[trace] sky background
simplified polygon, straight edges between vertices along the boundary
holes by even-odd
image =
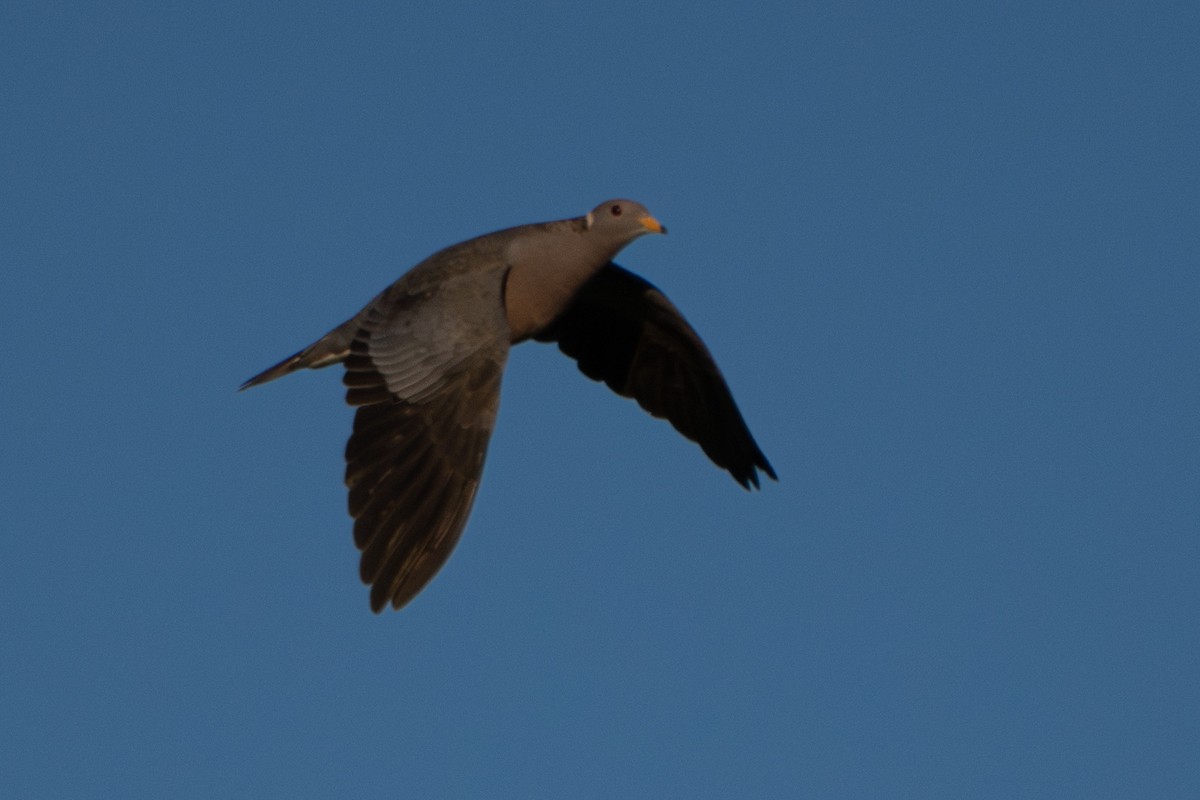
[[[0,5],[0,327],[5,343],[0,452],[0,796],[12,798],[447,797],[1197,798],[1200,781],[1200,5],[1183,3],[290,3],[38,3]],[[663,288],[706,339],[781,481],[747,494],[671,428],[586,379],[552,347],[529,344],[513,351],[482,489],[458,551],[426,591],[400,613],[370,614],[345,509],[341,453],[352,422],[337,371],[306,373],[239,395],[239,383],[337,325],[412,265],[442,246],[508,225],[579,215],[613,195],[643,201],[672,233],[635,242],[619,261]]]

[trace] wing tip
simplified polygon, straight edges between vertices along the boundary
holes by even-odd
[[[761,490],[760,472],[773,481],[778,482],[777,473],[760,451],[754,460],[741,469],[727,468],[736,481],[747,491]]]
[[[759,469],[773,481],[778,482],[778,477],[776,472],[774,469],[764,456],[760,453],[760,460],[757,465]]]

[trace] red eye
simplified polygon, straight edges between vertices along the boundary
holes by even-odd
[[[617,205],[613,205],[610,210],[611,216],[620,216],[622,212],[621,206]]]

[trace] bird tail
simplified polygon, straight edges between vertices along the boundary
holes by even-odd
[[[350,319],[306,348],[294,354],[247,380],[239,387],[240,391],[269,382],[300,369],[317,369],[343,362],[349,353],[350,346],[358,327],[357,319]]]

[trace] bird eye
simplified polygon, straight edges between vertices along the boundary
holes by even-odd
[[[619,205],[613,205],[610,210],[611,216],[620,216],[622,212],[622,207]]]

